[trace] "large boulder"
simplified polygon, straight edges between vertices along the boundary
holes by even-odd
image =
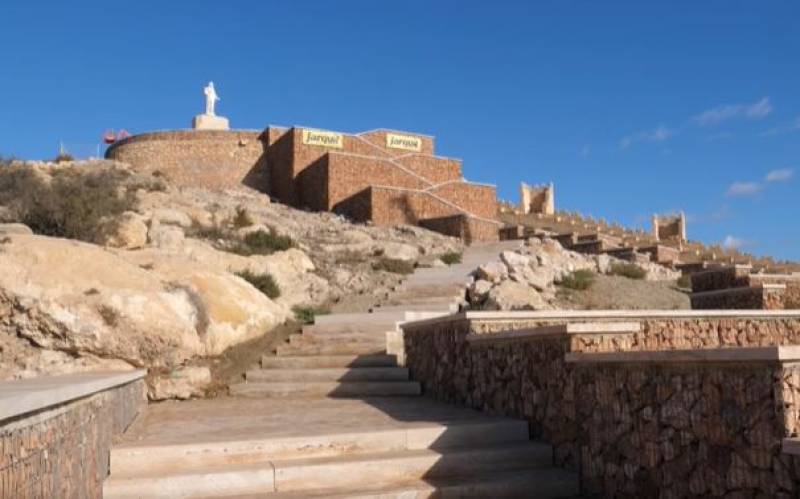
[[[476,272],[478,278],[492,282],[498,282],[508,276],[508,269],[505,264],[499,261],[493,261],[479,266]]]
[[[468,291],[468,297],[471,303],[480,303],[484,301],[488,295],[493,286],[491,282],[482,279],[478,279],[471,285]]]
[[[530,266],[531,262],[531,258],[516,251],[506,250],[501,253],[500,256],[501,261],[506,264],[510,268],[521,267],[525,267]]]
[[[525,284],[510,280],[506,280],[489,290],[486,302],[486,308],[498,310],[540,310],[550,308],[546,302],[536,290]]]
[[[19,223],[0,223],[0,236],[11,235],[32,235],[33,231],[26,225]]]
[[[157,224],[172,225],[184,228],[190,228],[193,224],[193,219],[189,214],[182,210],[171,208],[158,208],[152,211],[151,219]]]
[[[289,308],[270,299],[243,279],[228,272],[210,268],[203,268],[191,262],[168,258],[153,262],[151,270],[167,282],[170,288],[184,291],[197,311],[197,333],[204,347],[204,355],[216,355],[222,353],[226,348],[254,338],[282,323],[290,314]]]
[[[180,250],[183,246],[185,238],[184,232],[180,226],[162,224],[155,221],[153,221],[149,230],[147,236],[151,245],[168,251],[173,251]]]
[[[154,269],[166,266],[178,266],[197,269],[208,269],[225,273],[237,273],[248,272],[256,275],[271,274],[281,290],[281,296],[274,301],[288,308],[298,305],[320,303],[327,299],[329,291],[328,282],[314,273],[316,269],[312,261],[302,250],[294,248],[269,255],[260,255],[244,256],[229,252],[218,250],[206,242],[193,239],[185,239],[179,251],[168,251],[158,248],[147,248],[137,251],[119,254],[124,258],[138,265]]]
[[[417,247],[409,244],[390,242],[386,242],[376,246],[376,252],[386,258],[394,260],[398,260],[411,263],[416,262],[419,257],[419,251]]]
[[[227,346],[255,337],[290,317],[288,307],[273,302],[243,280],[228,273],[195,266],[179,266],[164,261],[157,270],[154,265],[141,267],[101,247],[76,241],[38,236],[10,236],[0,249],[0,312],[0,333],[24,338],[41,348],[69,353],[74,357],[91,356],[108,359],[120,359],[136,367],[169,367],[177,365],[192,357],[218,354]]]
[[[165,375],[153,376],[149,379],[148,397],[152,400],[179,399],[188,399],[194,397],[202,397],[211,383],[212,379],[210,370],[206,367],[181,367]]]
[[[148,238],[148,229],[145,218],[139,214],[131,211],[125,211],[110,224],[104,242],[109,247],[125,249],[133,249],[140,248],[146,245]]]

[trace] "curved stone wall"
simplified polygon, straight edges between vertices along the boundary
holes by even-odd
[[[268,193],[269,188],[264,154],[265,148],[262,132],[239,130],[170,130],[135,135],[111,145],[106,152],[106,158],[128,163],[138,170],[146,172],[159,172],[177,185],[210,188],[228,188],[243,184]]]

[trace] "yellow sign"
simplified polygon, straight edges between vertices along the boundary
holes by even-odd
[[[307,129],[303,129],[302,134],[303,144],[310,145],[343,149],[343,135],[338,133],[319,130]]]
[[[422,150],[422,142],[420,138],[412,136],[393,134],[386,134],[386,143],[387,147],[419,152]]]

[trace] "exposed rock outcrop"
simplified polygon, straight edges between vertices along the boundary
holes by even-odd
[[[131,366],[173,367],[195,356],[216,355],[229,346],[254,337],[283,322],[291,315],[289,307],[271,300],[242,279],[226,272],[167,261],[151,268],[143,268],[97,246],[76,241],[38,236],[12,236],[0,248],[0,306],[4,312],[0,317],[0,325],[6,334],[19,336],[44,349],[69,353],[74,357],[90,356],[123,360]],[[3,365],[4,377],[14,374],[14,365]]]
[[[79,227],[85,236],[82,241],[31,235],[39,229],[16,223],[0,224],[0,360],[0,379],[89,370],[150,367],[150,395],[154,398],[198,396],[203,393],[204,374],[188,369],[199,358],[218,355],[225,349],[264,334],[294,317],[293,307],[333,304],[355,295],[378,296],[397,284],[401,277],[374,265],[381,258],[417,263],[439,261],[437,256],[462,249],[460,241],[416,227],[377,227],[353,224],[334,214],[304,212],[271,202],[268,196],[244,187],[225,191],[174,188],[161,179],[134,173],[123,164],[106,161],[63,165],[43,163],[16,163],[3,170],[0,184],[9,187],[0,198],[0,212],[5,223],[25,220],[25,210],[37,209],[37,217],[49,215],[38,208],[14,201],[25,197],[11,192],[17,185],[36,190],[38,196],[55,196],[44,208],[57,210],[59,198],[49,188],[57,177],[81,186],[82,174],[103,180],[92,183],[91,195],[118,211],[106,214],[100,204],[85,200],[92,207],[96,230],[84,219]],[[281,294],[271,299],[240,275],[250,279],[271,277]],[[261,232],[275,239],[275,247],[255,248],[245,246],[248,234]],[[43,233],[54,234],[59,229],[47,225]],[[53,212],[54,219],[60,222],[67,214]]]
[[[619,266],[627,263],[604,254],[586,255],[564,249],[557,241],[547,238],[530,238],[521,249],[502,251],[498,260],[481,265],[474,272],[475,279],[469,288],[467,296],[471,307],[478,309],[509,310],[546,310],[562,307],[558,297],[558,285],[577,271],[587,271],[593,274],[607,275],[616,273]],[[650,281],[673,281],[679,277],[679,273],[655,263],[637,265],[643,275],[643,279]]]

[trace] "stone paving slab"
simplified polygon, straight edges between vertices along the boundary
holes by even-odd
[[[489,416],[473,410],[442,404],[425,397],[401,398],[333,399],[283,399],[277,402],[273,399],[223,398],[151,404],[126,433],[117,447],[197,444],[201,442],[211,442],[346,433],[356,431],[376,431],[463,422],[497,421],[502,418]]]

